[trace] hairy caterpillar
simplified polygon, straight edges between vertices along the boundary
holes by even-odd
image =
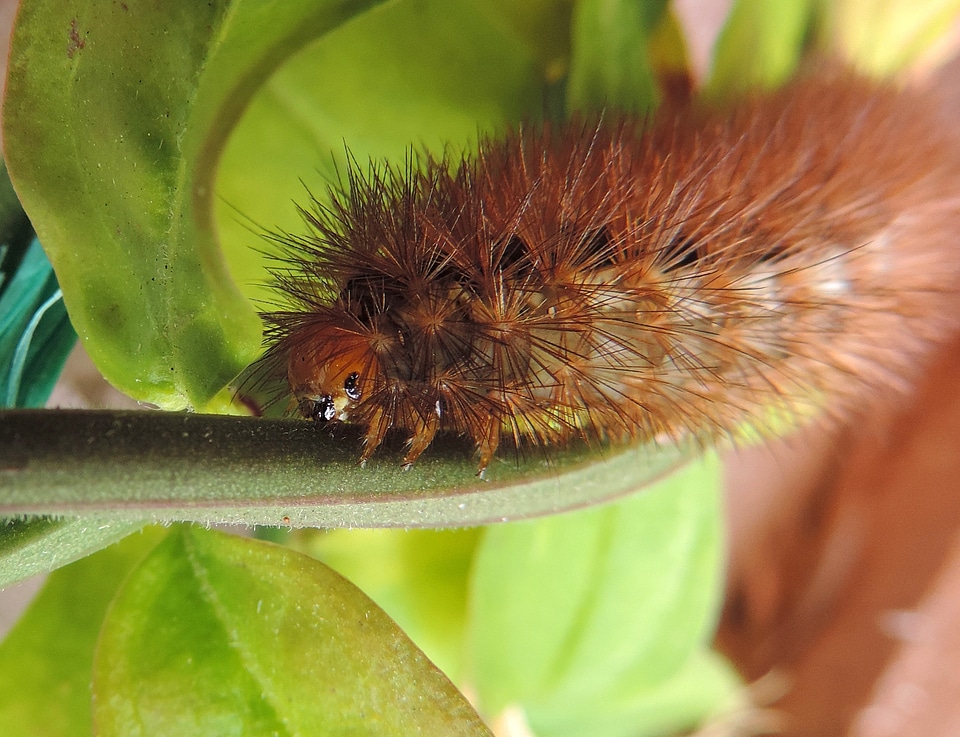
[[[366,428],[361,463],[371,457],[391,427],[410,433],[403,465],[413,464],[441,429],[467,434],[476,442],[481,473],[491,461],[503,435],[545,447],[578,438],[619,441],[690,437],[708,440],[760,424],[771,407],[795,416],[820,407],[837,416],[855,409],[869,392],[908,380],[928,347],[953,326],[949,305],[959,283],[954,234],[960,226],[960,144],[937,122],[934,101],[923,94],[868,82],[848,72],[821,70],[766,96],[749,97],[722,111],[693,107],[663,113],[648,123],[608,115],[599,121],[535,126],[481,142],[476,154],[461,158],[424,156],[402,168],[352,166],[347,188],[304,212],[309,234],[276,236],[285,253],[274,273],[283,308],[265,314],[267,350],[260,366],[286,378],[301,414],[320,423],[346,421]]]

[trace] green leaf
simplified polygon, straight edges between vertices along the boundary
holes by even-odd
[[[573,10],[576,0],[525,0],[521,3],[514,0],[485,0],[483,6],[500,24],[509,29],[510,33],[522,41],[527,48],[531,49],[548,81],[559,79],[564,74],[569,63],[570,47],[570,32]]]
[[[167,531],[154,528],[135,535],[52,574],[28,609],[0,645],[0,734],[36,737],[79,737],[91,735],[91,703],[90,680],[96,642],[106,610],[126,574]]]
[[[259,352],[260,324],[252,307],[233,285],[218,249],[212,221],[215,169],[228,133],[250,96],[278,63],[308,40],[325,33],[373,5],[377,0],[300,0],[284,3],[219,2],[97,3],[79,5],[68,0],[37,0],[20,5],[12,39],[3,118],[6,157],[10,176],[56,270],[72,320],[87,349],[107,379],[131,396],[167,407],[203,407]]]
[[[572,32],[572,52],[567,94],[567,110],[585,113],[599,113],[606,109],[642,114],[655,108],[660,97],[648,52],[648,42],[667,5],[665,0],[639,2],[635,0],[578,0],[574,8]]]
[[[62,299],[62,291],[56,287],[53,292],[34,312],[13,354],[7,379],[7,392],[5,402],[8,406],[31,407],[42,406],[47,400],[63,369],[64,364],[76,341],[76,335],[68,319]]]
[[[955,28],[960,16],[960,0],[828,0],[819,0],[818,6],[823,16],[821,42],[830,52],[840,54],[862,71],[880,76],[888,76],[910,65],[929,51]]]
[[[492,132],[516,121],[539,117],[544,96],[543,83],[529,49],[480,3],[469,0],[422,0],[385,5],[330,33],[293,57],[260,89],[229,140],[217,181],[217,221],[231,271],[243,293],[262,304],[277,300],[269,287],[264,253],[273,246],[260,235],[265,228],[301,232],[305,229],[294,203],[308,204],[307,188],[320,198],[345,169],[347,147],[359,163],[371,158],[402,162],[411,150],[457,150],[471,146],[480,132]]]
[[[0,292],[0,407],[23,407],[42,406],[48,397],[76,340],[76,335],[67,317],[59,288],[51,267],[38,241],[34,239],[23,255],[14,273],[6,279]]]
[[[11,271],[10,264],[18,261],[22,251],[26,249],[34,236],[34,232],[26,215],[23,210],[18,197],[9,178],[5,161],[0,158],[0,245],[0,268],[0,272]],[[9,274],[0,273],[0,293]]]
[[[736,712],[746,712],[750,708],[745,699],[742,681],[731,665],[721,656],[711,651],[702,649],[696,651],[670,678],[649,688],[592,703],[587,711],[579,703],[561,704],[529,714],[528,718],[535,724],[538,737],[655,737],[691,733],[706,722],[711,723],[725,719],[736,721]],[[742,734],[735,729],[715,732],[704,730],[705,735]]]
[[[706,93],[715,96],[730,96],[755,88],[771,88],[783,83],[795,70],[802,56],[806,34],[810,24],[813,0],[737,0],[714,47],[712,68],[706,88]]]
[[[720,463],[714,458],[692,465],[647,491],[608,506],[532,522],[487,529],[475,562],[471,605],[472,649],[475,683],[485,713],[494,714],[515,703],[525,710],[535,731],[539,722],[554,724],[559,714],[584,724],[597,722],[583,734],[599,735],[604,707],[627,703],[637,710],[638,693],[653,692],[672,679],[711,637],[722,593],[722,546],[720,503]],[[677,712],[668,716],[677,724],[690,724],[706,715],[689,712],[680,699]],[[690,709],[700,703],[691,698]]]
[[[164,541],[128,579],[106,618],[94,666],[94,717],[98,735],[154,735],[273,734],[286,735],[490,735],[466,701],[382,611],[346,580],[311,558],[270,544],[198,529],[182,528]]]
[[[45,403],[76,340],[76,335],[66,315],[59,288],[51,266],[38,241],[8,178],[5,164],[0,160],[0,407],[38,407]]]
[[[59,519],[48,517],[35,517],[27,519],[0,519],[0,588],[37,574],[48,572],[84,557],[121,539],[143,527],[145,523],[133,521],[104,520],[93,516],[87,516],[81,519]]]
[[[683,460],[682,448],[616,447],[600,450],[576,446],[544,455],[530,449],[526,458],[502,457],[487,470],[487,480],[478,479],[472,444],[449,434],[439,438],[409,472],[401,469],[402,438],[396,437],[362,469],[357,463],[361,437],[355,428],[342,427],[336,436],[305,421],[155,412],[12,410],[0,412],[0,476],[5,491],[0,499],[0,515],[85,515],[117,521],[190,521],[328,527],[454,527],[541,515],[617,498],[646,484]]]
[[[467,581],[480,530],[473,528],[464,530],[353,530],[305,531],[301,549],[313,555],[353,582],[384,609],[440,669],[456,681],[461,674],[466,617]]]

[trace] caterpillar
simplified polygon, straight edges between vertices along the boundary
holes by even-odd
[[[402,465],[410,468],[442,429],[468,435],[476,445],[482,475],[505,437],[548,449],[574,440],[622,442],[693,438],[708,443],[764,424],[772,411],[789,417],[849,415],[874,392],[907,385],[929,348],[951,330],[959,270],[955,247],[960,220],[960,144],[937,117],[933,95],[866,80],[844,70],[825,69],[797,78],[782,89],[713,108],[695,103],[642,120],[616,115],[524,126],[502,136],[483,138],[471,155],[411,155],[404,166],[351,164],[343,187],[302,209],[308,233],[275,235],[282,252],[272,273],[281,304],[264,314],[266,350],[260,366],[286,380],[299,414],[320,424],[348,421],[365,428],[360,463],[370,458],[392,427],[409,436]]]

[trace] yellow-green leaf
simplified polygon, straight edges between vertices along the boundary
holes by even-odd
[[[247,735],[362,735],[392,737],[409,734],[470,737],[490,734],[464,698],[377,606],[346,580],[312,558],[275,545],[195,528],[181,528],[162,543],[126,581],[105,622],[94,666],[95,726],[100,737]]]

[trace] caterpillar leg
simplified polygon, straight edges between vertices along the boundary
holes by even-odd
[[[363,441],[363,450],[358,462],[361,467],[365,466],[368,460],[382,443],[390,424],[383,410],[379,408],[372,414],[366,435]]]
[[[499,445],[500,439],[501,421],[491,413],[482,424],[478,433],[474,433],[474,439],[477,444],[480,457],[477,476],[483,478],[486,469],[492,459]]]
[[[417,414],[413,430],[413,434],[409,442],[410,446],[401,463],[404,470],[408,470],[431,443],[435,436],[440,424],[440,416],[439,411],[429,412],[426,417]]]

